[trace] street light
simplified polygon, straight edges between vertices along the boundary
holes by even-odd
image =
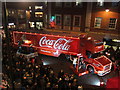
[[[109,9],[104,10],[107,12],[109,12]]]

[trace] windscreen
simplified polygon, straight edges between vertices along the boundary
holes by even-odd
[[[103,55],[103,52],[97,52],[99,53],[95,53],[91,55],[91,59],[92,57],[93,59],[99,57]]]
[[[103,42],[95,40],[94,39],[95,46],[99,46],[103,45]]]

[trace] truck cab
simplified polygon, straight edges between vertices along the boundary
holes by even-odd
[[[87,37],[80,37],[80,51],[81,49],[84,54],[82,55],[87,55],[85,57],[91,58],[92,54],[98,53],[104,50],[104,47],[103,42],[96,40],[89,36],[85,36]]]

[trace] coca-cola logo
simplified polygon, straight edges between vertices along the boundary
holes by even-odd
[[[45,36],[41,38],[39,42],[39,44],[41,47],[45,47],[57,49],[62,50],[69,50],[70,46],[69,43],[73,41],[69,39],[70,40],[68,40],[64,38],[60,38],[56,40],[47,39],[47,37]]]

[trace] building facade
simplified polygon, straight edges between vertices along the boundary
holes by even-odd
[[[120,29],[120,10],[120,3],[118,2],[57,2],[51,3],[49,2],[46,10],[45,11],[45,28],[50,28],[48,24],[53,16],[55,17],[54,22],[55,20],[56,25],[55,29],[62,30],[79,31],[85,32],[88,31],[98,32],[115,33],[119,33]]]
[[[43,3],[39,3],[27,2],[7,2],[6,5],[7,15],[8,29],[40,29],[40,27],[43,27],[43,5],[44,7]],[[3,15],[3,24],[4,22],[4,13]]]
[[[60,31],[60,29],[65,30],[80,31],[83,31],[85,29],[85,25],[86,9],[87,3],[83,3],[83,2],[76,4],[77,3],[65,2],[61,3],[63,2],[55,2],[53,3],[48,3],[47,10],[45,11],[46,15],[45,13],[46,18],[45,27],[48,28],[47,22],[50,22],[51,18],[54,17],[55,17],[54,22],[55,20],[56,25],[55,29],[59,29]]]
[[[7,4],[8,16],[8,28],[11,29],[36,29],[34,30],[41,29],[42,27],[46,28],[50,28],[50,22],[53,21],[55,22],[55,29],[58,30],[64,30],[75,31],[86,32],[90,31],[95,32],[116,33],[119,33],[120,31],[120,3],[118,2],[30,2],[12,3],[8,2]],[[3,17],[4,18],[4,15],[3,13]],[[101,0],[103,1],[105,0]],[[3,19],[3,21],[5,20]]]
[[[120,11],[120,6],[119,2],[104,2],[106,3],[102,3],[104,4],[100,6],[98,5],[96,4],[98,3],[93,3],[92,12],[91,23],[90,30],[93,31],[109,33],[119,33],[120,31],[120,13],[119,9]]]

